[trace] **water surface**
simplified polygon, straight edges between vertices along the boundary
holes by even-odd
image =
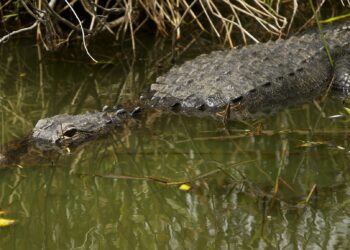
[[[261,129],[257,129],[258,123],[229,122],[227,126],[219,121],[151,112],[145,118],[113,133],[109,136],[71,150],[70,154],[65,150],[59,153],[41,152],[32,146],[9,167],[0,169],[0,209],[11,212],[3,217],[17,219],[17,225],[0,229],[0,249],[258,249],[343,249],[350,245],[350,198],[349,139],[348,117],[338,101],[328,100],[321,104],[322,112],[313,104],[295,107],[263,120]],[[92,65],[79,47],[54,53],[41,52],[30,38],[10,42],[0,47],[1,147],[4,153],[28,135],[38,119],[62,113],[77,114],[130,100],[134,102],[139,94],[160,74],[170,67],[170,47],[168,42],[143,39],[134,59],[129,45],[96,47],[92,52],[103,63]],[[212,48],[191,45],[182,55],[180,61]],[[181,191],[175,182],[187,182],[192,188],[190,192]],[[346,114],[339,118],[327,118],[339,114]],[[159,182],[165,179],[167,184]]]

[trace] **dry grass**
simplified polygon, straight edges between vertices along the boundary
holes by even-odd
[[[156,30],[163,35],[172,35],[179,40],[188,27],[195,28],[204,32],[212,33],[222,41],[233,48],[234,44],[232,36],[233,32],[239,32],[244,42],[254,41],[258,42],[259,40],[254,32],[249,31],[249,27],[254,23],[263,30],[273,35],[280,36],[289,30],[299,9],[298,0],[282,1],[254,0],[250,1],[238,0],[224,0],[220,1],[210,0],[124,0],[117,1],[99,0],[67,0],[61,1],[33,0],[29,1],[19,0],[8,0],[0,5],[0,15],[2,19],[3,29],[7,35],[0,38],[0,43],[5,41],[15,34],[35,30],[37,39],[42,43],[47,50],[54,50],[68,43],[75,35],[82,36],[84,40],[106,31],[119,39],[123,38],[129,33],[135,49],[135,33],[145,26],[149,27],[152,23],[156,26]],[[320,1],[317,5],[319,10],[325,1]],[[18,29],[8,29],[17,25]]]

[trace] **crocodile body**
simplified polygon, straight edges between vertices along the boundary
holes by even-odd
[[[179,66],[174,67],[167,73],[157,79],[155,84],[151,85],[151,90],[154,94],[149,104],[164,109],[178,109],[190,114],[215,113],[230,103],[231,107],[231,117],[235,119],[242,119],[277,110],[315,98],[324,92],[335,74],[333,87],[347,90],[350,86],[350,22],[336,26],[331,26],[324,29],[324,38],[328,43],[330,54],[333,58],[335,67],[333,68],[326,52],[325,45],[320,38],[320,34],[316,29],[299,36],[294,36],[286,40],[281,39],[261,44],[257,44],[225,51],[215,51],[209,54],[202,55]]]
[[[266,113],[314,99],[326,91],[330,83],[333,91],[339,91],[348,95],[350,91],[350,22],[339,25],[327,27],[322,31],[330,53],[326,53],[325,44],[320,37],[319,31],[315,30],[284,40],[271,41],[264,44],[257,44],[225,51],[216,51],[206,55],[202,55],[179,66],[175,66],[167,73],[157,79],[155,83],[151,85],[151,98],[145,100],[146,108],[150,106],[165,110],[177,110],[189,114],[218,116],[223,110],[233,119],[243,119],[253,117],[262,113]],[[114,126],[123,124],[130,115],[120,117],[121,111],[111,109],[90,114],[73,116],[61,115],[41,120],[36,124],[32,137],[36,141],[62,145],[67,144],[77,144],[104,133]],[[329,54],[333,60],[332,66]]]

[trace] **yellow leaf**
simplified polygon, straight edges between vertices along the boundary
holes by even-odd
[[[348,108],[344,107],[344,108],[348,115],[350,115],[350,108]]]
[[[12,225],[17,221],[10,219],[8,219],[0,218],[0,227],[4,227]]]
[[[189,191],[191,188],[191,186],[187,184],[181,184],[179,187],[180,190],[185,191]]]
[[[69,147],[65,147],[64,149],[66,154],[69,155],[71,154],[71,151]]]

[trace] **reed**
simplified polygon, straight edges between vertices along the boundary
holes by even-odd
[[[289,1],[279,1],[257,0],[252,1],[238,0],[224,0],[220,1],[210,0],[124,0],[117,1],[103,0],[66,0],[62,1],[52,0],[33,0],[29,1],[19,0],[8,0],[0,5],[0,14],[2,21],[4,35],[0,39],[0,43],[7,41],[11,36],[23,32],[35,32],[38,41],[48,50],[55,50],[69,43],[73,38],[81,37],[87,54],[89,55],[87,48],[88,40],[102,33],[111,33],[117,40],[121,40],[128,36],[132,41],[135,50],[135,34],[142,29],[156,28],[154,33],[164,35],[173,36],[179,39],[190,30],[196,29],[200,31],[214,35],[220,41],[231,47],[236,46],[232,35],[239,32],[244,43],[259,42],[259,32],[263,31],[271,35],[282,36],[288,32],[299,13],[305,19],[300,25],[308,23],[303,12],[308,9],[311,20],[315,15],[310,6],[297,0]],[[327,1],[315,1],[316,12],[320,12],[322,8],[339,10],[343,6],[350,5],[345,1],[333,1],[336,3],[324,3]],[[342,11],[334,12],[333,18],[337,13],[341,18]]]

